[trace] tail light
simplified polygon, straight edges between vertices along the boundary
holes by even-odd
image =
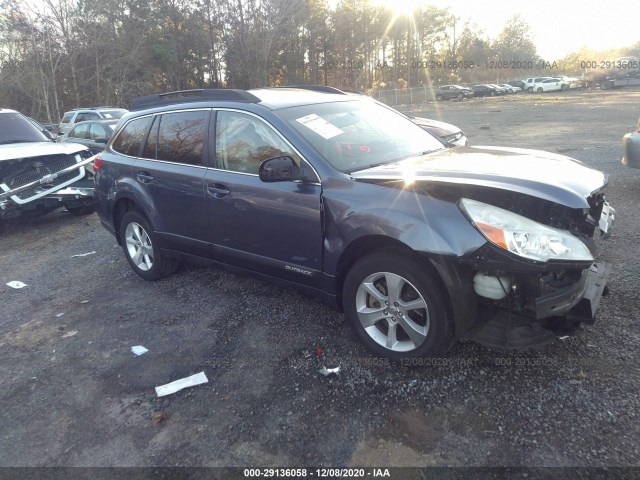
[[[99,156],[95,156],[93,164],[93,170],[94,176],[102,166],[104,162]]]

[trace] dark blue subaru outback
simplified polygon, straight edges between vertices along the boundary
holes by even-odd
[[[609,234],[615,213],[602,195],[608,177],[568,157],[532,150],[491,147],[462,147],[451,149],[398,112],[365,97],[326,93],[300,88],[277,88],[252,90],[205,90],[153,95],[136,99],[106,148],[95,160],[97,206],[103,225],[117,238],[134,272],[150,281],[172,274],[181,260],[196,259],[320,296],[345,313],[355,331],[373,353],[396,360],[443,355],[455,339],[469,339],[500,347],[529,347],[577,330],[581,324],[592,322],[606,282],[607,266],[594,262],[594,233]]]

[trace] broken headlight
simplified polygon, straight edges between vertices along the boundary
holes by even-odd
[[[492,243],[519,256],[538,261],[545,262],[549,260],[593,261],[593,257],[584,243],[569,232],[544,225],[512,212],[491,205],[464,198],[460,202],[460,207],[486,239]]]

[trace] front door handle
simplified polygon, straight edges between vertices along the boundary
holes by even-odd
[[[153,177],[149,172],[143,171],[139,171],[136,176],[139,182],[143,183],[143,184],[152,182],[154,178]]]
[[[207,187],[207,191],[209,194],[215,198],[221,198],[230,195],[230,190],[224,185],[216,183],[217,184],[208,185]]]

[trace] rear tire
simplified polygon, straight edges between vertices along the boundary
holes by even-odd
[[[542,93],[544,91],[542,87],[539,87],[537,90],[538,93]]]
[[[156,280],[170,275],[176,271],[178,263],[175,259],[165,258],[160,249],[154,232],[146,218],[137,211],[133,210],[127,212],[122,218],[119,231],[120,240],[127,260],[135,273],[146,280]]]
[[[446,354],[453,336],[452,324],[448,315],[443,292],[427,265],[422,263],[422,259],[397,251],[386,251],[368,255],[356,263],[347,274],[343,290],[343,307],[348,320],[357,335],[372,353],[402,364],[411,365],[410,359],[436,357]]]
[[[458,100],[462,101],[464,98],[464,94],[460,93],[459,93],[457,97],[458,99]]]
[[[442,95],[439,94],[436,96],[436,100],[439,101],[443,101],[444,97]]]

